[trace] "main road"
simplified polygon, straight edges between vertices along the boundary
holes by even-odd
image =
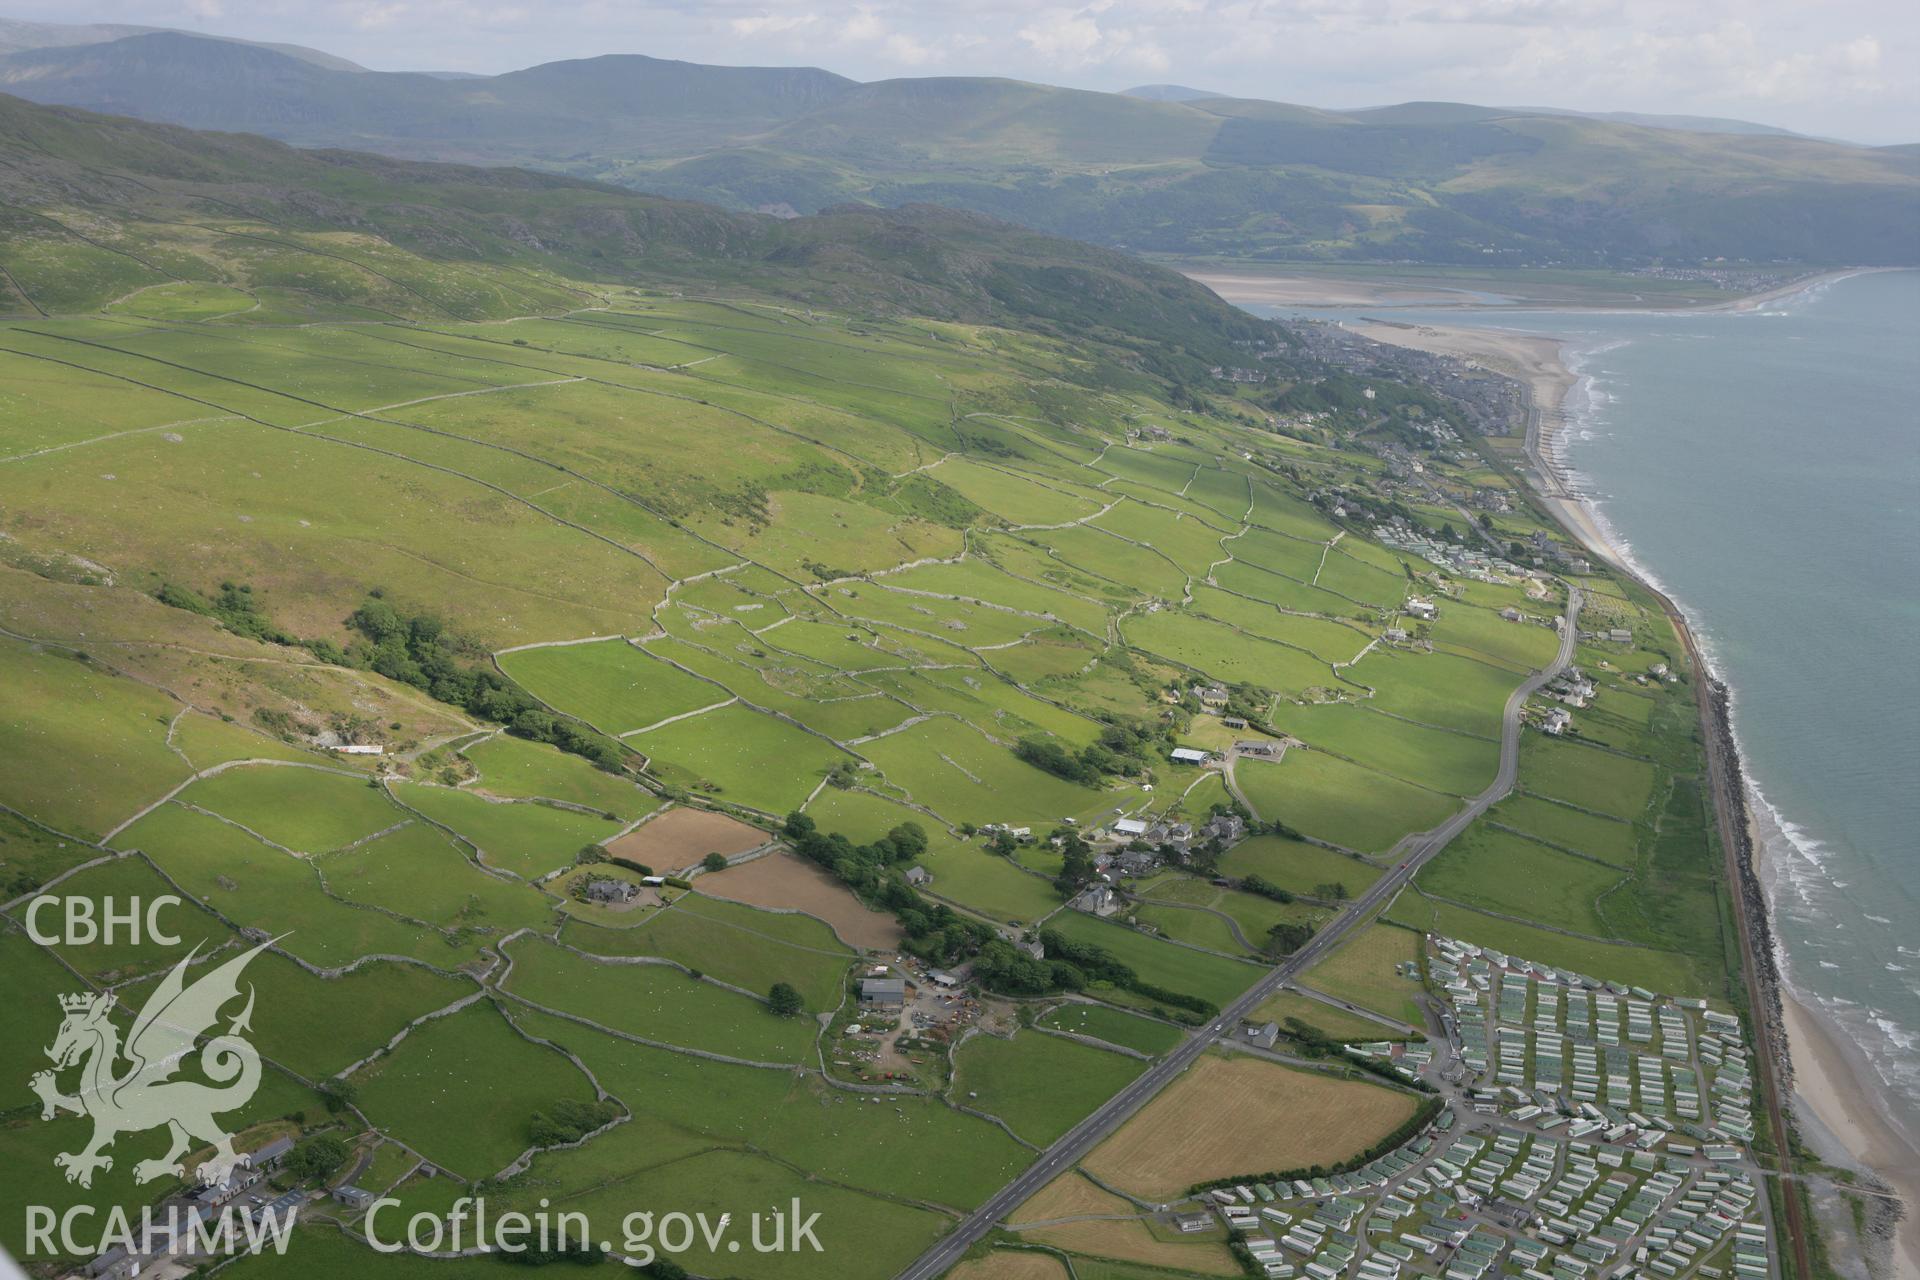
[[[903,1271],[896,1280],[934,1280],[958,1262],[962,1255],[1017,1207],[1063,1171],[1077,1163],[1219,1039],[1232,1033],[1253,1009],[1324,956],[1355,927],[1406,885],[1422,866],[1470,824],[1510,792],[1517,778],[1521,713],[1527,699],[1570,665],[1577,642],[1581,591],[1571,584],[1559,649],[1551,664],[1522,683],[1510,696],[1504,709],[1500,763],[1495,781],[1440,826],[1404,839],[1393,851],[1394,866],[1331,923],[1190,1037],[1043,1152],[1041,1158],[994,1194]]]

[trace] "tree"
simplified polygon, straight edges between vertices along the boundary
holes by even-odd
[[[725,855],[716,851],[707,853],[702,861],[703,868],[711,873],[725,870],[729,864]]]
[[[320,1087],[318,1091],[329,1113],[337,1113],[347,1110],[354,1102],[357,1096],[357,1087],[352,1081],[337,1079],[325,1081]]]
[[[346,1162],[349,1148],[341,1138],[324,1133],[300,1143],[287,1157],[287,1167],[303,1181],[324,1179]]]
[[[1273,926],[1268,933],[1268,950],[1275,954],[1291,954],[1297,951],[1311,939],[1314,933],[1313,926],[1298,922],[1283,921]]]
[[[782,1017],[794,1017],[804,1012],[804,1001],[799,991],[790,984],[783,981],[774,983],[769,990],[768,1001],[771,1012]]]

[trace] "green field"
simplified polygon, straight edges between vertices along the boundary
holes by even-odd
[[[688,675],[620,639],[592,643],[525,649],[499,656],[500,668],[548,706],[582,719],[611,734],[623,734],[728,699],[726,691]]]
[[[400,824],[409,816],[367,779],[294,767],[238,767],[195,783],[180,794],[179,802],[210,811],[243,827],[260,837],[297,853],[316,854],[343,847]]]
[[[1489,820],[1519,829],[1544,840],[1622,865],[1630,865],[1635,857],[1637,838],[1633,825],[1531,795],[1515,794],[1494,807],[1488,814]]]
[[[562,1055],[524,1039],[489,1003],[483,1002],[450,1016],[422,1024],[393,1052],[354,1074],[359,1107],[377,1124],[444,1169],[470,1180],[499,1172],[532,1143],[528,1127],[534,1114],[564,1099],[593,1100],[592,1083]]]
[[[495,795],[518,798],[546,798],[606,811],[629,823],[659,807],[655,797],[628,782],[594,768],[579,756],[569,755],[547,745],[501,734],[464,749],[462,753],[481,773],[477,787]]]
[[[1324,752],[1290,751],[1280,764],[1244,759],[1235,766],[1240,787],[1255,810],[1265,819],[1276,820],[1310,836],[1365,853],[1383,853],[1404,835],[1437,825],[1459,806],[1456,800],[1346,762]]]
[[[862,752],[918,803],[935,811],[950,822],[1002,822],[1015,825],[1051,824],[1063,817],[1085,815],[1101,807],[1102,794],[1092,788],[1060,779],[1020,760],[1007,748],[988,741],[975,730],[951,720],[935,719],[861,746]]]
[[[1067,1003],[1043,1015],[1038,1021],[1038,1025],[1091,1037],[1147,1054],[1158,1055],[1175,1047],[1184,1036],[1183,1030],[1175,1026],[1101,1005],[1084,1003]]]
[[[623,824],[599,816],[531,801],[494,801],[480,795],[444,787],[397,783],[392,793],[402,805],[472,844],[485,864],[533,880],[569,866],[582,849],[605,841],[620,833]]]
[[[1370,924],[1306,972],[1301,981],[1304,985],[1419,1028],[1424,1023],[1416,999],[1422,989],[1419,979],[1397,971],[1398,966],[1418,960],[1421,938],[1418,932],[1378,922]]]
[[[1078,912],[1067,911],[1051,919],[1046,926],[1082,943],[1097,945],[1134,969],[1139,978],[1155,985],[1206,999],[1223,1006],[1263,975],[1264,967],[1197,952]]]
[[[117,839],[118,847],[139,849],[187,891],[224,914],[285,937],[284,948],[303,959],[327,967],[340,967],[368,955],[403,955],[449,970],[468,959],[478,940],[415,925],[380,911],[367,910],[327,894],[312,865],[257,841],[231,824],[170,804],[142,819]]]
[[[962,1208],[978,1203],[1028,1163],[1032,1154],[990,1122],[960,1113],[931,1097],[901,1096],[876,1105],[791,1072],[732,1066],[613,1039],[576,1024],[528,1012],[517,1019],[530,1033],[552,1039],[578,1054],[606,1089],[641,1114],[663,1117],[728,1146],[750,1143],[774,1156],[847,1186]],[[942,1151],[941,1160],[926,1159],[928,1150]]]
[[[1570,855],[1528,839],[1477,824],[1451,842],[1441,854],[1421,869],[1418,882],[1425,892],[1475,907],[1510,915],[1522,915],[1541,924],[1598,937],[1613,934],[1596,903],[1623,882],[1621,869]]]
[[[448,836],[425,822],[415,821],[394,832],[347,850],[316,858],[313,865],[330,893],[352,902],[386,908],[447,929],[481,929],[503,934],[524,927],[541,928],[551,921],[556,904],[547,893],[512,878],[485,870]]]
[[[1331,1038],[1347,1042],[1400,1038],[1404,1033],[1398,1030],[1294,991],[1283,990],[1260,1004],[1250,1016],[1250,1021],[1274,1021],[1282,1024],[1284,1030],[1287,1019],[1297,1019]]]
[[[843,980],[854,954],[836,939],[826,925],[807,916],[774,914],[692,893],[679,898],[671,909],[653,913],[643,924],[627,928],[605,928],[570,919],[561,931],[561,941],[595,956],[654,956],[672,961],[749,991],[764,992],[776,981],[786,981],[800,990],[810,1010],[831,1010],[840,1004]]]
[[[1255,836],[1233,847],[1220,861],[1221,871],[1234,876],[1256,875],[1295,894],[1318,896],[1322,885],[1345,885],[1349,896],[1358,896],[1383,874],[1377,865],[1311,844],[1281,836]]]
[[[1630,821],[1638,820],[1648,806],[1656,778],[1653,764],[1594,748],[1553,739],[1540,734],[1523,735],[1519,784],[1522,791]]]
[[[1038,1146],[1048,1146],[1142,1072],[1146,1066],[1140,1060],[1028,1029],[1008,1040],[985,1034],[972,1036],[955,1054],[953,1085],[949,1095],[959,1104],[988,1112],[1005,1121],[1017,1134]]]
[[[1643,986],[1660,994],[1718,996],[1724,984],[1704,977],[1697,963],[1682,955],[1641,945],[1589,941],[1491,916],[1479,912],[1404,894],[1390,911],[1390,918],[1416,929],[1444,934],[1492,947],[1545,964],[1577,972],[1602,980]]]
[[[760,1062],[800,1062],[811,1057],[818,1028],[809,1017],[782,1018],[770,1013],[764,1004],[665,964],[597,962],[541,941],[525,941],[508,949],[513,966],[504,989],[542,1007],[584,1017],[600,1025],[648,1039]]]
[[[40,650],[0,637],[0,658],[7,672],[8,699],[0,718],[0,802],[73,836],[95,839],[188,776],[187,765],[165,747],[167,724],[178,709],[165,695],[127,680],[119,680],[95,666],[51,650]]]
[[[629,738],[628,743],[648,755],[650,766],[667,781],[702,790],[728,802],[779,815],[798,807],[834,766],[848,757],[833,745],[786,722],[735,704]]]

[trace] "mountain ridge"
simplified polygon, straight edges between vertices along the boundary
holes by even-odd
[[[1052,233],[1130,250],[1274,260],[1590,265],[1725,259],[1904,266],[1920,259],[1910,228],[1920,211],[1920,178],[1900,148],[1865,148],[1768,130],[1715,134],[1548,110],[1416,102],[1344,112],[1222,96],[1166,100],[983,77],[923,77],[860,83],[817,68],[719,67],[624,54],[557,62],[484,78],[331,70],[259,47],[159,31],[85,46],[31,50],[0,57],[0,89],[39,101],[209,128],[251,130],[305,147],[339,146],[414,159],[530,166],[732,208],[817,212],[843,204],[940,204],[977,211]]]

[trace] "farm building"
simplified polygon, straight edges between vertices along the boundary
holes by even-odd
[[[1434,602],[1421,598],[1415,597],[1407,600],[1404,611],[1410,616],[1425,620],[1433,620],[1437,615],[1438,609]]]
[[[1144,820],[1129,818],[1122,818],[1115,821],[1112,825],[1112,830],[1116,836],[1127,837],[1137,837],[1144,836],[1148,829],[1148,825]]]
[[[1259,1048],[1271,1050],[1276,1046],[1280,1027],[1274,1021],[1260,1024],[1249,1023],[1244,1028],[1244,1035],[1247,1043]]]
[[[346,744],[332,748],[339,754],[363,756],[379,756],[384,754],[384,747],[380,745],[368,744]]]
[[[1172,750],[1169,757],[1176,763],[1199,764],[1205,764],[1211,757],[1211,753],[1202,749],[1180,747]]]
[[[905,1005],[905,979],[888,977],[862,979],[860,997],[862,1004],[878,1008],[898,1009]]]
[[[923,866],[917,865],[908,870],[905,874],[905,879],[909,885],[920,886],[931,883],[933,877]]]
[[[1262,739],[1260,740],[1242,740],[1235,743],[1234,749],[1238,754],[1265,757],[1273,757],[1281,754],[1283,750],[1281,743],[1270,740]]]

